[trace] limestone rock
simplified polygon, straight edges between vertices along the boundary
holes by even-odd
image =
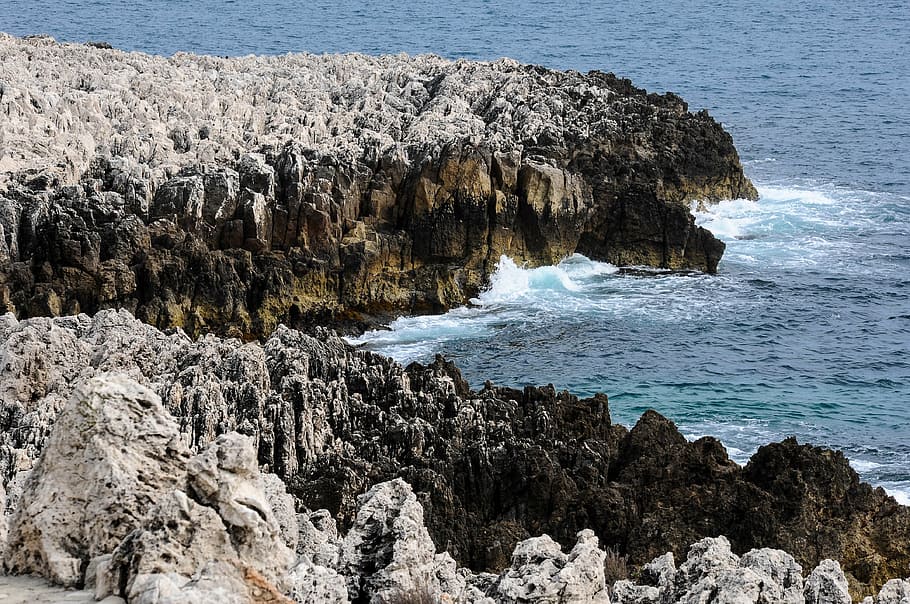
[[[614,604],[660,604],[660,597],[661,591],[656,587],[648,585],[637,585],[629,580],[619,580],[612,585],[611,596],[611,602]]]
[[[706,538],[692,545],[686,560],[675,573],[671,589],[668,583],[661,596],[661,602],[703,602],[709,596],[719,602],[734,604],[770,603],[803,604],[803,582],[800,567],[789,554],[778,550],[764,549],[750,551],[740,558],[731,552],[729,540],[722,536],[717,538]]]
[[[910,604],[910,580],[894,579],[887,582],[883,587],[874,601],[875,604]]]
[[[212,601],[227,593],[228,601],[249,602],[283,601],[284,581],[293,559],[263,490],[251,440],[236,433],[221,435],[204,451],[187,462],[187,492],[176,490],[169,493],[151,512],[143,526],[133,531],[115,550],[110,565],[98,573],[105,574],[98,584],[122,586],[129,601],[156,603],[188,601]]]
[[[332,568],[337,568],[340,563],[342,541],[339,537],[335,520],[327,510],[323,509],[307,514],[298,515],[299,535],[297,553],[310,560],[315,564]]]
[[[299,512],[298,549],[315,564],[338,570],[339,539],[356,521],[358,496],[377,483],[402,478],[417,492],[429,535],[463,567],[498,573],[510,566],[515,543],[546,532],[556,541],[569,543],[581,529],[591,528],[603,543],[623,544],[633,566],[670,552],[683,561],[690,545],[708,536],[726,535],[733,552],[768,546],[790,552],[804,569],[814,568],[823,558],[840,558],[855,598],[876,594],[888,579],[904,576],[910,560],[910,511],[879,490],[862,483],[841,454],[789,440],[761,448],[744,469],[730,461],[720,443],[710,437],[689,443],[668,419],[648,411],[631,431],[612,422],[606,396],[581,399],[549,387],[518,390],[491,385],[472,392],[452,363],[440,358],[429,364],[404,367],[387,358],[352,348],[330,332],[318,330],[311,336],[280,326],[263,344],[213,336],[192,340],[178,330],[165,334],[122,311],[108,310],[96,315],[20,320],[0,315],[0,468],[10,503],[25,471],[34,466],[65,401],[72,397],[75,385],[110,370],[122,371],[159,394],[191,449],[202,450],[224,432],[239,431],[252,439],[258,464],[285,480]],[[291,543],[284,518],[284,543]],[[657,588],[659,578],[641,582]]]
[[[287,580],[289,586],[288,595],[296,602],[304,604],[312,602],[317,602],[327,604],[349,604],[349,600],[346,580],[334,570],[314,564],[305,557],[289,572]]]
[[[237,558],[263,575],[271,582],[280,583],[293,561],[293,552],[285,545],[279,524],[262,489],[253,440],[237,433],[229,433],[220,436],[203,452],[189,460],[187,464],[187,482],[190,494],[195,501],[216,511],[224,525]],[[207,559],[223,559],[218,556]]]
[[[168,58],[2,35],[0,39],[0,114],[0,234],[0,304],[20,316],[61,315],[123,306],[159,328],[178,326],[195,335],[209,331],[266,337],[282,322],[304,327],[328,319],[363,326],[388,313],[437,311],[467,302],[482,286],[503,253],[531,265],[550,264],[576,251],[612,263],[715,270],[725,246],[695,222],[686,201],[756,196],[728,134],[705,112],[692,113],[678,96],[649,94],[612,74],[553,71],[508,60],[493,62],[449,61],[435,56],[295,55],[225,59],[184,54]]]
[[[546,535],[526,540],[517,545],[512,560],[512,567],[502,575],[494,589],[495,597],[499,602],[511,604],[538,602],[550,604],[589,603],[609,604],[610,600],[604,577],[604,565],[605,553],[598,548],[598,540],[590,530],[578,533],[578,542],[568,556],[562,553],[560,545]]]
[[[437,572],[439,563],[436,558],[435,546],[423,523],[423,510],[410,486],[400,478],[376,485],[359,499],[359,507],[354,524],[343,540],[340,565],[342,572],[348,579],[348,590],[351,600],[357,601],[366,597],[372,602],[379,604],[395,595],[420,590],[435,594],[442,592]]]
[[[805,582],[805,604],[850,604],[852,600],[850,595],[846,578],[838,562],[833,560],[823,560],[811,573]]]
[[[278,525],[283,539],[291,553],[297,550],[300,531],[295,506],[295,500],[287,491],[286,485],[277,475],[263,472],[260,476],[260,486]]]
[[[179,485],[184,478],[188,452],[176,425],[163,408],[159,397],[150,390],[120,376],[91,379],[77,390],[55,423],[44,452],[25,486],[18,511],[10,528],[9,542],[3,564],[9,572],[39,574],[63,585],[74,586],[83,583],[83,569],[91,558],[111,552],[125,536],[143,522],[145,513],[155,502],[158,495]]]

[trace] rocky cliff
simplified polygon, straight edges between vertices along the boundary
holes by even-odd
[[[10,511],[47,442],[58,415],[77,384],[110,370],[127,374],[158,394],[191,452],[203,450],[221,434],[235,430],[252,438],[262,467],[284,479],[299,508],[327,509],[343,532],[358,523],[358,496],[379,482],[402,478],[414,487],[434,543],[469,569],[501,571],[512,563],[515,543],[545,533],[560,543],[572,543],[584,528],[640,565],[670,550],[681,560],[690,545],[705,537],[727,536],[735,554],[759,547],[791,551],[802,568],[813,568],[826,558],[840,560],[855,597],[872,594],[889,579],[905,577],[910,557],[910,512],[880,490],[861,483],[842,454],[790,441],[764,446],[744,468],[730,461],[720,443],[708,437],[689,443],[669,420],[649,411],[631,430],[611,422],[606,396],[582,400],[549,387],[514,390],[490,385],[472,392],[453,365],[441,359],[430,365],[404,367],[384,357],[352,348],[329,332],[319,330],[314,338],[280,326],[262,345],[208,335],[194,341],[178,330],[166,334],[121,311],[102,311],[99,315],[17,321],[10,313],[0,318],[0,461]]]
[[[0,34],[0,306],[20,317],[73,314],[120,306],[158,327],[181,326],[192,334],[213,331],[251,337],[269,334],[281,322],[297,327],[320,322],[364,324],[389,314],[439,311],[463,303],[480,289],[502,254],[532,265],[552,263],[574,252],[614,263],[714,271],[725,246],[693,221],[687,201],[757,196],[743,172],[730,136],[705,112],[692,113],[678,96],[650,94],[611,74],[560,72],[503,60],[492,63],[449,61],[431,56],[296,55],[226,59],[180,54],[167,58],[55,42],[47,38],[18,39]]]

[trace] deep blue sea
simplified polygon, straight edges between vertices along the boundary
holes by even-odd
[[[790,435],[843,450],[863,477],[910,503],[910,60],[910,7],[905,0],[882,2],[750,0],[722,3],[688,0],[661,3],[623,0],[613,2],[470,0],[462,2],[242,1],[0,1],[0,30],[19,35],[43,32],[68,41],[104,40],[118,47],[162,54],[187,51],[227,55],[298,52],[434,53],[450,57],[493,59],[504,56],[557,68],[613,71],[650,90],[679,92],[694,110],[706,108],[731,132],[761,200],[724,202],[697,217],[729,245],[718,275],[639,274],[573,256],[557,267],[525,269],[504,258],[490,288],[473,305],[438,317],[399,318],[388,330],[365,334],[364,345],[403,360],[429,360],[437,351],[455,359],[475,386],[487,379],[510,385],[548,382],[579,394],[608,393],[614,418],[631,425],[646,408],[654,408],[675,420],[687,436],[716,435],[741,463],[761,444]]]

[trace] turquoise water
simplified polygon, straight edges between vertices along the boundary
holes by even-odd
[[[863,476],[908,501],[910,497],[910,211],[910,8],[905,1],[854,3],[827,0],[799,3],[774,0],[722,3],[686,0],[671,3],[471,0],[457,3],[284,1],[18,1],[0,0],[0,30],[16,34],[45,33],[70,41],[105,40],[121,48],[168,54],[181,50],[227,55],[297,51],[432,52],[451,57],[490,59],[506,56],[559,68],[612,70],[653,91],[673,90],[687,99],[692,109],[706,108],[732,132],[749,174],[760,188],[761,200],[724,202],[698,219],[729,243],[718,276],[633,273],[574,257],[555,268],[525,270],[504,259],[492,287],[473,305],[441,316],[400,319],[387,331],[366,334],[365,345],[407,361],[444,353],[456,359],[474,385],[486,379],[513,385],[550,382],[579,393],[607,392],[616,418],[629,423],[650,406],[673,418],[689,436],[719,435],[736,459],[744,462],[759,444],[789,435],[843,449]]]

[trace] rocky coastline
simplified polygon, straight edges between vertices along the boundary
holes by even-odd
[[[465,303],[484,286],[501,254],[536,267],[575,253],[622,265],[715,272],[724,244],[694,223],[689,204],[756,195],[728,134],[705,112],[693,113],[675,94],[653,95],[612,74],[561,72],[504,60],[488,63],[405,56],[157,57],[108,48],[0,35],[0,556],[5,574],[38,576],[106,602],[532,603],[784,602],[893,604],[910,602],[910,509],[859,479],[842,454],[791,440],[763,446],[743,468],[710,436],[689,443],[669,420],[650,410],[631,429],[612,422],[606,395],[583,399],[550,387],[472,389],[446,359],[406,366],[347,344],[333,329],[358,330],[397,314],[437,312]]]
[[[494,592],[489,574],[515,573],[538,585],[551,585],[521,569],[532,560],[557,574],[571,562],[553,543],[572,544],[579,538],[593,552],[600,544],[627,557],[634,568],[668,553],[683,561],[695,543],[724,536],[704,546],[725,560],[732,578],[751,549],[791,552],[773,563],[807,570],[837,559],[837,582],[855,598],[875,594],[887,581],[905,576],[910,562],[910,512],[881,490],[862,483],[841,453],[788,441],[763,447],[744,468],[729,460],[721,443],[708,437],[689,443],[668,419],[648,411],[632,429],[612,423],[605,395],[583,400],[549,386],[516,390],[489,385],[471,392],[455,366],[439,358],[432,364],[403,366],[387,358],[352,347],[326,329],[309,335],[281,326],[263,344],[208,335],[193,340],[179,330],[165,333],[121,311],[105,310],[96,315],[18,320],[9,313],[0,319],[0,439],[0,468],[6,488],[5,513],[9,523],[5,568],[15,573],[37,573],[68,585],[84,585],[93,557],[107,555],[143,521],[157,495],[143,495],[137,484],[160,493],[175,488],[189,496],[203,488],[183,484],[201,461],[190,462],[192,455],[223,458],[208,452],[231,433],[232,447],[244,449],[245,477],[267,471],[282,497],[265,499],[289,518],[308,518],[335,535],[349,535],[363,519],[364,493],[380,487],[397,492],[392,499],[417,503],[430,557],[406,572],[435,576],[435,555],[444,556],[445,568],[468,568],[486,578],[469,597],[431,585],[464,602],[597,602],[595,595],[536,600]],[[350,601],[385,601],[387,589],[413,589],[413,585],[363,578],[377,564],[340,563],[331,552],[305,554],[315,567],[305,571],[338,582],[324,567],[347,578]],[[666,600],[624,584],[619,587],[637,595],[614,601],[672,601],[700,582],[689,571]],[[98,397],[130,403],[132,423],[125,427],[115,405],[91,402]],[[795,580],[779,584],[799,601],[808,587]],[[280,592],[288,568],[262,575]],[[144,601],[119,574],[120,593],[132,601]],[[552,559],[519,553],[529,539]],[[57,551],[49,551],[44,530],[63,535]],[[178,587],[202,571],[191,564],[182,568]],[[97,451],[112,435],[94,436],[112,425],[120,441]],[[133,394],[104,395],[109,379]],[[132,503],[137,509],[113,512],[93,507]],[[72,512],[55,511],[55,505],[69,505],[81,514],[59,526]],[[101,481],[100,492],[84,489],[90,480]],[[146,425],[154,414],[170,427]],[[398,551],[397,547],[371,545],[369,551]],[[77,502],[67,504],[64,493],[76,493]],[[764,599],[719,601],[785,601],[768,596]],[[213,584],[239,584],[211,577]],[[208,499],[194,502],[220,509]]]
[[[329,324],[355,329],[403,313],[438,312],[465,303],[481,289],[502,254],[533,266],[551,264],[575,252],[615,264],[715,271],[725,245],[695,223],[688,202],[758,196],[743,171],[731,138],[706,112],[692,113],[678,96],[650,94],[611,74],[554,71],[506,60],[490,63],[451,61],[432,56],[295,55],[225,59],[184,54],[166,58],[35,38],[19,39],[0,34],[0,306],[20,317],[75,314],[122,307],[159,328],[180,327],[192,335],[212,332],[249,338],[267,336],[280,322],[295,328]]]

